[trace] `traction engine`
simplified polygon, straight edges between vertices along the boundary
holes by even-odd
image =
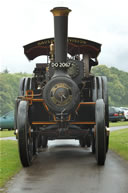
[[[34,156],[38,154],[39,148],[46,148],[48,144],[48,140],[61,139],[74,139],[79,140],[80,146],[83,147],[87,146],[91,148],[93,154],[95,154],[98,165],[104,165],[108,148],[109,138],[109,133],[108,126],[109,128],[108,111],[108,101],[107,80],[105,76],[94,76],[91,72],[91,67],[99,64],[97,58],[101,49],[101,44],[89,40],[72,37],[68,37],[68,15],[71,10],[65,7],[57,7],[51,10],[54,17],[54,38],[50,38],[37,41],[24,46],[24,53],[29,60],[32,60],[39,56],[43,55],[47,56],[47,63],[37,63],[33,73],[33,77],[24,77],[20,80],[19,95],[16,100],[15,111],[15,122],[16,136],[18,140],[19,152],[21,162],[24,167],[31,166]]]

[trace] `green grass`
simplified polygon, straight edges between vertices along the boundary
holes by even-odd
[[[126,160],[128,160],[128,127],[127,129],[123,129],[111,132],[110,135],[110,141],[109,148],[118,154]]]
[[[22,168],[19,158],[18,152],[18,148],[17,141],[4,140],[0,140],[0,187],[4,186],[7,181],[18,172]]]
[[[10,131],[6,130],[2,131],[0,131],[0,138],[6,137],[10,137],[15,136],[14,134],[14,130]]]
[[[119,121],[121,122],[117,121],[119,122],[112,122],[108,123],[110,124],[110,127],[121,126],[128,126],[128,121]]]

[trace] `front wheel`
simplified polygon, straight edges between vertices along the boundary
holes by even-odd
[[[17,124],[18,133],[18,137],[19,153],[21,162],[23,166],[23,167],[27,167],[31,165],[33,158],[33,138],[31,130],[31,126],[29,125],[28,114],[28,108],[29,106],[27,101],[20,101],[20,102],[18,106]]]

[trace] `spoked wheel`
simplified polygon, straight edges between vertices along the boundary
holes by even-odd
[[[31,165],[33,157],[33,137],[31,132],[31,128],[29,124],[28,115],[28,102],[26,101],[20,101],[18,108],[17,122],[18,132],[18,137],[19,153],[22,165],[25,167],[27,167]]]
[[[104,165],[106,157],[106,137],[105,120],[105,107],[103,99],[98,99],[96,102],[96,116],[95,114],[96,120],[96,137],[95,141],[96,147],[95,145],[96,149],[96,154],[97,164],[100,165]]]

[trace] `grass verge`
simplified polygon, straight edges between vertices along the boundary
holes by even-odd
[[[112,122],[108,123],[110,124],[110,127],[121,126],[128,126],[128,121],[121,121],[117,122]]]
[[[6,137],[10,137],[15,136],[14,134],[14,130],[10,131],[6,130],[2,131],[0,131],[0,138]]]
[[[123,129],[111,132],[110,135],[110,139],[109,148],[118,154],[126,160],[128,160],[128,127],[127,129]]]
[[[4,186],[7,181],[18,172],[22,168],[19,158],[18,152],[18,148],[17,141],[4,140],[0,140],[0,187]]]

